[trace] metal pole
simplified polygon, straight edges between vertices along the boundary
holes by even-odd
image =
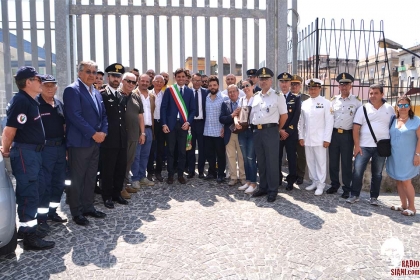
[[[297,15],[298,17],[297,8],[297,0],[292,0],[292,70],[293,74],[297,74],[298,69],[297,68],[297,49],[298,45],[297,26]]]
[[[316,47],[315,64],[315,78],[320,78],[318,77],[319,73],[319,21],[318,23],[319,19],[317,17],[315,21],[315,25],[316,43],[315,41]]]

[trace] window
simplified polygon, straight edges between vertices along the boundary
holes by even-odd
[[[404,60],[401,61],[401,66],[404,66]]]
[[[412,58],[411,67],[415,67],[415,56],[412,56]]]

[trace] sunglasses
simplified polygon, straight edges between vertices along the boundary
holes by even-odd
[[[242,87],[244,88],[251,87],[251,85],[249,84],[243,84]]]
[[[39,81],[37,82],[42,83],[41,79],[37,77],[32,77],[34,78],[29,78],[30,81]]]
[[[135,81],[130,80],[126,79],[123,80],[130,84],[135,85],[136,85],[137,82]]]
[[[398,104],[398,106],[397,104],[398,108],[409,108],[410,105],[408,104]]]

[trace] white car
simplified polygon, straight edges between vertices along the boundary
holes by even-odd
[[[0,152],[0,214],[0,255],[6,255],[14,252],[17,246],[16,216],[16,209],[15,194],[14,190],[13,185],[8,174],[7,173],[3,156],[2,156]]]

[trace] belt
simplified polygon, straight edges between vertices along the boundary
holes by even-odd
[[[205,120],[203,119],[194,119],[194,122],[203,121]]]
[[[269,124],[264,124],[252,125],[252,129],[257,129],[259,130],[272,127],[278,127],[278,124],[276,123],[267,123]]]
[[[145,128],[151,128],[153,127],[149,125],[145,125]]]
[[[160,121],[160,119],[155,119],[153,120],[159,123]]]
[[[348,130],[333,128],[333,131],[339,133],[339,134],[352,133],[352,129]]]
[[[12,147],[16,147],[24,149],[33,150],[37,152],[41,152],[43,150],[44,146],[43,144],[31,144],[21,143],[13,142],[13,143]]]
[[[62,146],[60,145],[64,144],[64,139],[57,138],[57,139],[46,140],[45,145],[46,146]]]

